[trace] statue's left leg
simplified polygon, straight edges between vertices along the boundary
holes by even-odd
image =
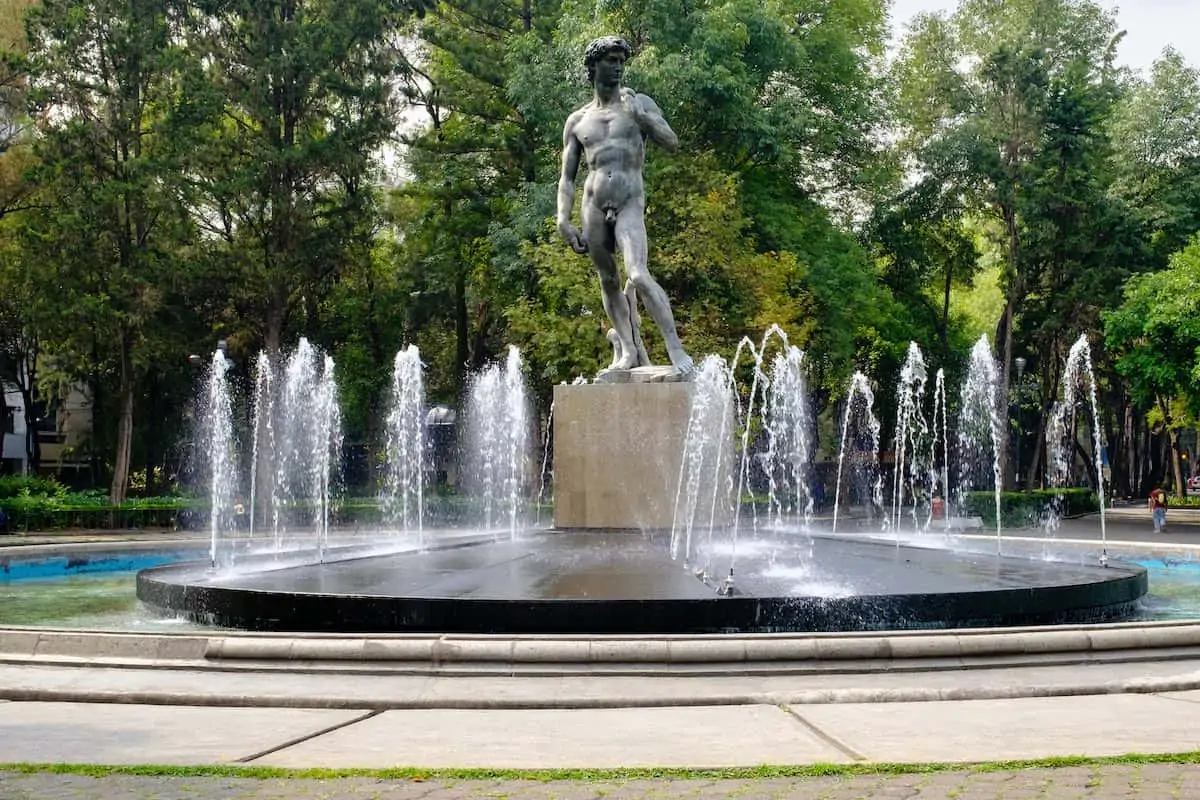
[[[630,203],[621,212],[617,220],[614,233],[617,245],[622,253],[625,268],[629,281],[638,292],[647,311],[655,322],[663,336],[672,365],[682,373],[688,374],[695,370],[694,363],[684,350],[678,336],[668,298],[665,292],[649,272],[647,264],[647,239],[641,203]]]

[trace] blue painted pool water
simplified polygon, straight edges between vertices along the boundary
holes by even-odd
[[[102,551],[28,557],[7,558],[0,552],[0,582],[53,579],[77,575],[124,572],[135,572],[142,569],[198,558],[202,551],[194,549],[166,551],[150,551],[140,552]]]
[[[201,547],[138,551],[107,550],[10,558],[0,551],[0,625],[34,625],[52,627],[143,631],[196,629],[200,627],[179,618],[164,617],[141,604],[136,597],[135,576],[139,570],[168,563],[203,559],[207,551]],[[1172,557],[1129,556],[1122,556],[1120,560],[1141,566],[1148,570],[1149,592],[1142,602],[1140,618],[1146,620],[1200,619],[1200,560]]]
[[[140,569],[168,563],[199,559],[205,551],[199,548],[172,548],[161,550],[102,550],[22,556],[0,553],[0,625],[31,625],[62,628],[87,628],[136,631],[186,630],[197,627],[181,619],[165,617],[143,606],[136,596],[135,576]]]

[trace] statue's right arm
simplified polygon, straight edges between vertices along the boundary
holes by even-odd
[[[557,195],[557,225],[561,234],[574,251],[581,254],[587,252],[587,242],[581,233],[571,222],[571,216],[574,204],[575,182],[582,153],[582,146],[574,132],[574,128],[580,116],[579,112],[575,112],[568,119],[564,127],[564,147],[562,155],[562,165]]]

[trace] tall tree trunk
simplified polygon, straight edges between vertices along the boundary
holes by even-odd
[[[110,492],[110,502],[115,505],[123,502],[126,498],[131,461],[132,447],[134,393],[133,384],[132,344],[130,334],[126,331],[120,336],[120,363],[118,397],[118,420],[117,437],[114,467]]]
[[[92,370],[90,378],[90,385],[92,416],[92,431],[89,443],[90,457],[91,484],[95,486],[99,484],[101,479],[101,450],[99,444],[101,437],[105,433],[104,398],[102,389],[101,368],[97,333],[93,327],[92,336]]]
[[[1004,434],[1000,436],[996,446],[1001,475],[1005,490],[1011,490],[1013,481],[1012,471],[1010,467],[1010,438],[1007,434],[1008,402],[1010,382],[1010,366],[1012,362],[1013,338],[1014,289],[1010,289],[1010,295],[1006,303],[1004,314],[1004,339],[1001,353],[1002,363],[1000,385],[998,389],[998,401],[1001,406],[1003,417],[1005,421]]]
[[[1187,489],[1180,456],[1181,452],[1181,432],[1177,429],[1171,432],[1171,440],[1170,455],[1174,477],[1177,495],[1182,498],[1187,497]]]
[[[280,292],[272,290],[268,303],[268,307],[266,311],[266,323],[264,333],[264,348],[273,362],[279,358],[282,346],[282,330],[284,323],[286,298],[282,297]]]
[[[40,438],[37,426],[37,409],[35,405],[35,393],[37,370],[37,355],[36,350],[32,353],[26,352],[21,359],[24,367],[17,370],[17,385],[22,398],[23,411],[26,433],[25,440],[27,470],[35,474],[40,470],[41,462]]]
[[[465,374],[470,357],[470,349],[468,315],[466,300],[466,279],[465,268],[460,265],[456,271],[454,293],[454,304],[456,343],[456,363],[455,367],[458,387],[463,387]]]
[[[1031,490],[1035,488],[1041,488],[1041,481],[1037,479],[1041,472],[1044,449],[1044,442],[1048,421],[1049,410],[1043,408],[1039,416],[1037,433],[1033,441],[1033,452],[1029,460],[1029,464],[1024,483],[1026,490]]]
[[[948,329],[953,276],[952,261],[947,258],[945,272],[944,292],[943,307],[940,334],[944,356],[949,356],[950,352],[948,337]]]

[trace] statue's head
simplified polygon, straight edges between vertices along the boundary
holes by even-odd
[[[614,36],[604,36],[591,41],[586,47],[584,57],[584,64],[587,69],[589,82],[594,83],[596,63],[610,52],[621,51],[627,60],[632,54],[632,50],[629,44],[622,38]]]

